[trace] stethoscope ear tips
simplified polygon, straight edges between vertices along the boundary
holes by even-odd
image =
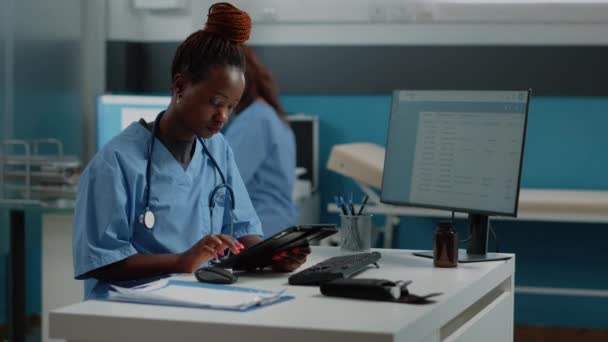
[[[155,217],[152,211],[149,210],[147,207],[144,213],[140,215],[140,223],[143,223],[144,225],[147,229],[151,229],[154,227],[155,221]]]

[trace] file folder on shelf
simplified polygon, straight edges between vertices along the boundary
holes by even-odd
[[[131,288],[120,287],[112,285],[108,300],[138,303],[212,309],[240,311],[245,311],[257,307],[276,303],[291,299],[294,297],[284,295],[285,289],[278,291],[272,291],[227,285],[209,284],[190,281],[185,281],[169,279],[164,279],[155,282]]]

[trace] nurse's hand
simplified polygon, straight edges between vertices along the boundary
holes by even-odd
[[[244,247],[243,245],[231,236],[223,234],[210,234],[199,240],[193,247],[179,255],[178,261],[180,270],[185,273],[192,273],[204,263],[212,259],[223,255],[223,254],[226,249],[230,249],[235,254],[239,254]]]
[[[273,271],[278,272],[291,272],[295,270],[305,263],[307,255],[310,254],[311,250],[308,244],[297,247],[293,247],[283,251],[279,252],[272,257],[273,262],[272,267]]]

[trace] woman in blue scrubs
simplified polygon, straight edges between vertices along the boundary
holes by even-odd
[[[158,116],[154,123],[139,122],[133,123],[103,147],[90,162],[80,180],[73,230],[73,258],[76,279],[85,279],[85,299],[105,297],[111,283],[127,286],[168,274],[192,272],[228,249],[234,253],[261,241],[261,226],[237,167],[233,153],[220,131],[239,102],[245,87],[244,73],[246,66],[241,46],[249,37],[251,21],[246,13],[229,4],[221,3],[211,6],[205,28],[192,34],[177,48],[172,65],[172,97],[169,107]],[[310,248],[300,248],[283,252],[274,258],[275,271],[293,271],[305,261]]]
[[[234,152],[236,162],[255,209],[261,221],[264,233],[267,237],[297,222],[297,210],[292,197],[295,179],[296,159],[296,148],[294,135],[286,120],[286,114],[282,107],[278,98],[278,87],[266,68],[259,63],[252,50],[245,46],[244,51],[248,68],[245,73],[246,85],[242,98],[235,110],[235,116],[226,130],[226,138]]]

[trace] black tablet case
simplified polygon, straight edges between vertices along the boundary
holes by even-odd
[[[307,242],[323,238],[335,234],[337,231],[335,224],[316,224],[314,225],[301,225],[289,227],[279,232],[257,244],[243,250],[238,254],[233,254],[216,265],[223,268],[231,268],[235,270],[252,270],[264,268],[272,264],[272,256],[282,250],[306,244]]]
[[[392,294],[391,287],[399,286],[399,283],[385,279],[363,278],[357,278],[353,279],[348,278],[344,279],[337,279],[326,282],[320,285],[320,290],[323,295],[328,296],[379,301],[414,304],[428,304],[436,302],[428,298],[439,296],[443,293],[431,293],[424,295],[417,295],[410,292],[407,288],[409,282],[402,286],[397,297]]]

